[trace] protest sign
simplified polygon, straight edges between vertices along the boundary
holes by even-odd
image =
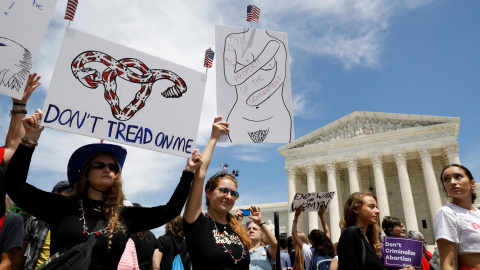
[[[384,244],[384,265],[390,267],[395,267],[402,268],[408,265],[412,266],[415,268],[421,268],[422,259],[423,255],[423,241],[415,239],[408,238],[392,237],[385,237]]]
[[[304,194],[300,193],[296,193],[296,194],[289,209],[289,213],[295,212],[296,208],[303,207],[303,212],[308,211],[317,211],[321,206],[325,206],[326,209],[328,209],[328,206],[335,194],[335,192],[313,192]]]
[[[0,3],[0,93],[20,100],[24,91],[27,80],[37,56],[41,44],[45,34],[57,0],[35,0],[25,1],[2,0]]]
[[[82,32],[69,27],[66,32],[43,109],[44,114],[43,125],[47,127],[153,150],[189,158],[195,147],[206,82],[205,74],[132,49]]]
[[[292,102],[287,33],[284,33],[255,29],[216,25],[215,43],[217,52],[216,65],[217,111],[218,115],[226,116],[226,121],[230,123],[230,131],[227,135],[223,134],[219,141],[224,141],[244,143],[290,143],[294,141],[294,132]]]

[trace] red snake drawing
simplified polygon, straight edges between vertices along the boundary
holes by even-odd
[[[151,93],[153,84],[158,80],[167,79],[175,84],[169,87],[161,93],[164,98],[179,98],[186,92],[187,88],[185,81],[176,74],[168,70],[156,69],[149,69],[144,63],[139,60],[131,58],[126,58],[117,60],[102,52],[94,51],[85,51],[80,54],[72,61],[71,68],[74,76],[85,86],[89,88],[95,89],[99,84],[103,84],[105,89],[104,96],[106,100],[110,105],[113,116],[120,121],[124,121],[128,120],[135,115],[135,113],[145,106],[145,102]],[[120,108],[119,99],[116,93],[117,88],[116,77],[118,76],[127,81],[140,84],[141,88],[136,94],[132,102],[122,109]],[[86,64],[92,62],[99,62],[108,67],[101,74],[95,69],[85,67]],[[131,68],[137,69],[141,74],[133,72]]]

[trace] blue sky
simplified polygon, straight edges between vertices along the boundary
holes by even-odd
[[[480,97],[480,31],[478,31],[480,2],[472,0],[466,1],[366,1],[329,0],[291,1],[282,0],[246,1],[162,1],[146,0],[140,5],[137,1],[83,0],[79,4],[72,27],[203,72],[203,59],[205,48],[214,47],[214,24],[248,27],[249,23],[245,21],[245,12],[247,4],[254,4],[261,8],[260,22],[253,27],[288,33],[294,106],[295,133],[298,138],[355,111],[368,111],[461,117],[461,125],[458,138],[462,163],[471,169],[474,176],[480,177],[480,140],[478,136],[480,119],[478,108]],[[212,161],[209,175],[220,168],[220,163],[229,163],[231,169],[240,169],[239,205],[269,203],[287,201],[287,182],[284,159],[276,149],[283,144],[218,144]],[[129,200],[148,206],[167,203],[187,160],[151,151],[127,147],[129,151],[124,171],[125,192]],[[48,129],[42,135],[34,156],[28,182],[48,191],[57,181],[66,179],[66,167],[69,156],[78,146],[99,140]],[[66,1],[59,0],[33,70],[43,75],[43,84],[34,94],[28,104],[29,112],[42,108],[67,22],[63,19]],[[198,138],[198,147],[202,149],[210,134],[211,122],[216,114],[215,85],[215,72],[209,71]],[[11,98],[0,96],[0,140],[4,138],[8,127]]]

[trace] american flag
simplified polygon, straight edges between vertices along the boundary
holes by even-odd
[[[260,13],[260,9],[257,6],[253,5],[248,5],[247,8],[247,21],[253,21],[258,22],[259,17]]]
[[[76,11],[77,6],[78,4],[78,0],[68,0],[68,2],[65,15],[65,19],[68,20],[73,21]]]
[[[205,55],[204,63],[204,67],[211,68],[212,66],[213,61],[215,52],[209,48],[209,49],[206,50]]]

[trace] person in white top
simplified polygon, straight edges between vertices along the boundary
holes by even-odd
[[[444,168],[441,174],[441,180],[445,191],[448,197],[451,197],[451,202],[439,210],[434,217],[434,231],[440,257],[441,270],[457,269],[462,270],[469,270],[480,269],[480,210],[474,208],[473,203],[477,197],[474,190],[475,182],[471,173],[466,167],[456,164],[451,164]],[[458,266],[456,260],[456,246],[458,243]],[[458,231],[460,221],[460,237],[458,237]]]

